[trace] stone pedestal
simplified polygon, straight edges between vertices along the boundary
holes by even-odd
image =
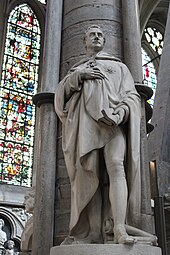
[[[52,247],[50,253],[50,255],[161,255],[162,253],[160,248],[144,244],[127,245],[111,244],[89,244],[85,245],[74,245],[60,246]]]

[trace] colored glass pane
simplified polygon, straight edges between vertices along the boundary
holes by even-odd
[[[153,95],[151,99],[149,100],[148,101],[153,108],[154,101],[156,90],[157,81],[156,72],[153,64],[150,57],[149,56],[143,48],[142,50],[142,59],[143,71],[144,81],[145,85],[146,85],[152,88],[153,92]]]
[[[11,12],[8,20],[6,41],[2,74],[2,78],[0,88],[0,179],[1,183],[14,184],[14,185],[31,186],[32,173],[33,155],[34,132],[35,118],[35,108],[32,102],[32,96],[37,92],[38,82],[38,75],[40,48],[40,29],[38,20],[30,7],[26,3],[18,6]]]

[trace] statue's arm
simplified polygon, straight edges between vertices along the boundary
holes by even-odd
[[[80,91],[83,85],[84,80],[85,80],[104,79],[105,77],[98,68],[95,67],[89,68],[84,67],[84,68],[71,69],[67,77],[65,85],[65,92],[66,100],[69,100],[71,96],[72,96],[74,92]]]
[[[118,124],[123,124],[127,122],[129,117],[129,108],[126,104],[122,102],[122,103],[118,105],[116,109],[114,110],[114,114],[118,114],[119,115],[119,119],[117,124],[120,125]]]
[[[65,76],[65,81],[63,82],[65,97],[65,101],[67,102],[72,96],[75,92],[79,92],[81,90],[82,86],[82,82],[80,74],[80,72],[81,71],[77,70],[72,71],[74,70],[70,71],[66,77]]]

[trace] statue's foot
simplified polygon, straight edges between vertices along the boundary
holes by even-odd
[[[133,237],[128,235],[127,233],[124,225],[118,224],[120,225],[115,226],[114,229],[114,243],[121,244],[132,244],[136,243],[136,239]]]
[[[70,245],[75,241],[74,237],[69,236],[67,237],[66,237],[62,243],[59,245]]]
[[[148,243],[152,245],[156,246],[158,245],[157,241],[158,241],[157,237],[154,235],[149,233],[137,228],[127,225],[125,225],[126,230],[129,235],[135,236],[136,240],[138,241],[136,242],[143,243]]]
[[[122,235],[118,240],[118,244],[132,244],[136,243],[136,239],[126,234],[127,235]]]

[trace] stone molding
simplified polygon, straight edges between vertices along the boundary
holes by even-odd
[[[145,101],[145,106],[146,120],[146,128],[147,134],[148,134],[153,131],[154,127],[151,123],[147,123],[151,118],[153,113],[153,111],[150,105],[147,101],[148,100],[152,97],[153,93],[153,90],[149,87],[143,84],[138,83],[140,84],[135,84],[136,89],[137,91],[140,95]]]
[[[43,104],[49,104],[47,103],[53,104],[54,102],[54,93],[48,92],[41,92],[36,94],[33,96],[33,100],[34,106],[35,104],[38,108],[39,107]]]

